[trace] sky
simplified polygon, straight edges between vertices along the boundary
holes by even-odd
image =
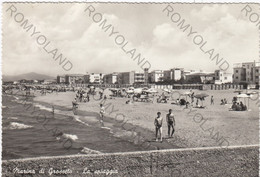
[[[188,36],[188,30],[183,32],[177,24],[172,22],[170,17],[167,17],[167,13],[162,11],[168,6],[164,4],[91,3],[4,3],[2,12],[3,18],[2,31],[2,73],[5,75],[11,75],[22,74],[30,72],[35,72],[52,76],[64,74],[107,73],[129,71],[142,71],[140,65],[132,59],[130,54],[123,51],[120,45],[116,44],[114,35],[109,36],[110,31],[105,31],[100,27],[100,23],[94,22],[92,17],[96,13],[102,14],[102,19],[107,19],[107,24],[111,24],[118,35],[122,35],[128,43],[128,50],[132,49],[136,49],[136,54],[140,53],[142,57],[151,64],[150,70],[166,70],[171,68],[180,67],[186,70],[201,70],[212,72],[219,67],[215,61],[211,61],[208,54],[203,53],[198,46],[194,44],[192,35]],[[241,11],[247,4],[170,4],[176,13],[180,14],[181,19],[185,19],[185,24],[190,24],[193,30],[203,37],[203,41],[208,41],[204,49],[214,49],[215,53],[228,62],[230,66],[227,72],[232,72],[232,67],[234,63],[255,61],[259,61],[259,35],[258,28]],[[53,59],[54,54],[46,53],[57,48],[57,55],[62,54],[64,58],[72,63],[73,67],[68,71],[63,69],[63,64],[59,66],[59,61]],[[20,26],[27,18],[29,26],[31,23],[39,33],[32,36],[33,28],[27,31]],[[44,50],[43,45],[37,44],[37,35],[44,35],[50,43]],[[94,6],[95,10],[89,18],[89,13],[83,11],[90,5]],[[11,5],[15,5],[16,11],[11,15],[11,11],[6,11]],[[257,5],[250,4],[250,7],[254,10],[260,9]]]

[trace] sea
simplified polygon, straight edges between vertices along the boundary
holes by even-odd
[[[28,99],[20,95],[14,95],[2,94],[2,101],[2,157],[3,160],[26,158],[46,156],[55,156],[79,154],[98,154],[103,153],[126,152],[151,150],[169,148],[175,148],[166,144],[159,144],[159,149],[152,140],[154,133],[138,127],[134,129],[143,133],[145,138],[142,140],[136,140],[136,134],[138,133],[131,130],[122,129],[113,119],[106,119],[103,125],[98,120],[99,114],[87,113],[78,112],[76,116],[71,109],[57,106],[53,106],[46,103],[37,102],[33,100],[33,97]],[[128,125],[125,127],[130,127],[134,125]]]

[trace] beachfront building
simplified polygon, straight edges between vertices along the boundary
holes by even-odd
[[[135,72],[133,71],[129,72],[122,72],[118,73],[118,79],[117,77],[118,84],[130,84],[130,85],[134,84],[135,80]]]
[[[117,74],[117,80],[118,84],[127,84],[131,85],[136,84],[145,84],[143,83],[148,82],[148,70],[144,72],[137,72],[133,71],[129,72],[121,72]]]
[[[137,84],[144,84],[145,82],[145,73],[141,72],[135,72],[134,75],[134,83]]]
[[[89,83],[100,84],[104,83],[103,82],[103,80],[104,74],[100,73],[91,73],[89,76]]]
[[[215,73],[197,72],[199,73],[195,73],[187,74],[186,77],[186,81],[189,83],[197,83],[210,84],[214,84],[215,80]]]
[[[85,74],[83,77],[84,83],[86,84],[90,83],[90,75],[89,74]]]
[[[84,75],[82,74],[67,74],[69,75],[65,75],[65,83],[68,84],[80,84],[84,83]]]
[[[163,70],[155,70],[150,73],[149,74],[149,81],[152,83],[154,83],[163,81],[164,74]]]
[[[172,69],[163,71],[163,80],[166,81],[172,80],[177,81],[182,79],[183,77],[184,79],[184,69],[182,68],[174,68]]]
[[[144,84],[148,84],[149,82],[149,68],[144,68]]]
[[[215,84],[221,84],[232,83],[233,81],[233,77],[232,73],[226,73],[225,71],[219,70],[215,70]]]
[[[259,75],[260,71],[260,63],[256,64],[256,65],[253,71],[254,79],[255,79],[254,82],[256,85],[259,85],[259,81],[260,73]]]
[[[103,83],[106,84],[116,84],[117,82],[118,77],[118,73],[110,73],[112,74],[108,74],[104,75],[103,79]]]
[[[259,83],[259,76],[260,62],[257,62],[253,61],[255,62],[238,63],[234,64],[233,69],[233,82],[239,84],[245,83],[246,84],[254,84],[258,85]]]
[[[65,75],[59,76],[58,74],[57,79],[57,83],[60,84],[64,84],[66,82],[65,77]]]

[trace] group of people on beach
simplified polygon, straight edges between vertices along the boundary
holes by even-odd
[[[231,108],[233,111],[246,111],[247,110],[247,106],[245,105],[240,101],[240,103],[236,101],[234,101]]]
[[[172,112],[172,109],[169,109],[169,113],[167,114],[166,115],[166,121],[168,128],[168,137],[172,137],[175,131],[175,124],[176,126],[174,115]],[[155,129],[156,142],[157,140],[158,142],[158,136],[159,138],[158,134],[160,134],[160,140],[162,143],[162,133],[163,117],[161,116],[161,112],[157,112],[157,116],[154,121]]]

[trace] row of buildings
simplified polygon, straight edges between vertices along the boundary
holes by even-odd
[[[103,84],[127,84],[131,85],[136,84],[143,84],[164,82],[171,81],[184,81],[192,83],[218,84],[232,83],[239,84],[252,84],[259,85],[259,74],[260,62],[254,62],[234,64],[233,73],[227,73],[223,71],[219,70],[210,73],[208,72],[189,70],[191,71],[186,71],[182,68],[174,68],[167,70],[156,70],[149,72],[149,70],[145,68],[144,72],[137,72],[133,71],[127,72],[117,72],[106,74],[99,73],[83,74],[70,74],[61,76],[57,76],[57,83],[62,84],[80,84],[84,83]]]

